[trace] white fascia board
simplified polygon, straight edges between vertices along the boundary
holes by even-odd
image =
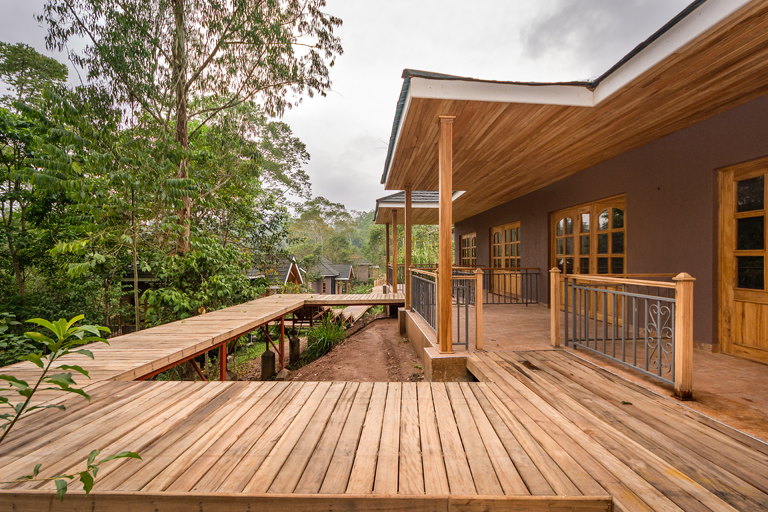
[[[752,0],[708,0],[688,15],[651,44],[635,55],[617,70],[603,80],[594,91],[594,105],[597,105],[646,72],[706,32],[741,8],[748,4]]]
[[[387,179],[385,185],[385,189],[388,184],[389,180],[391,176],[391,167],[394,160],[394,156],[398,146],[402,128],[408,115],[412,96],[410,86],[406,96],[404,107],[400,117],[399,123],[397,129],[392,156],[389,162],[388,168],[386,169],[386,173]]]
[[[466,81],[458,80],[431,79],[412,76],[409,91],[409,97],[418,98],[515,103],[559,105],[593,107],[593,92],[584,86],[570,85],[537,85],[509,84],[494,82]]]

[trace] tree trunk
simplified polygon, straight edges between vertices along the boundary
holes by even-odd
[[[173,0],[174,10],[175,28],[173,52],[173,76],[176,98],[176,123],[175,138],[185,151],[189,148],[187,89],[186,85],[187,75],[185,0]],[[177,253],[183,257],[189,250],[189,245],[192,199],[187,196],[182,197],[183,206],[178,213],[181,230],[177,246]],[[179,164],[177,178],[187,178],[189,161],[186,155]]]
[[[135,215],[135,191],[132,190],[131,195],[132,210],[131,213],[132,235],[132,250],[133,280],[134,311],[135,317],[135,331],[141,330],[139,292],[138,283],[138,265],[137,246],[138,242],[137,237],[137,231]]]

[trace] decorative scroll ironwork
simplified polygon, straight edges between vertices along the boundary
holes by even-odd
[[[582,348],[601,355],[663,381],[674,385],[674,371],[675,333],[674,324],[676,303],[673,289],[662,286],[592,282],[575,276],[565,276],[564,281],[565,345]]]

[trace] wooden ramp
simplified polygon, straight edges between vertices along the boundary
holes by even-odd
[[[475,353],[468,360],[468,369],[490,390],[503,397],[507,409],[536,442],[551,458],[567,476],[563,483],[580,486],[576,479],[582,469],[612,496],[617,510],[749,511],[768,510],[768,445],[690,409],[675,400],[664,398],[564,351],[525,351],[512,352]],[[571,471],[565,464],[571,464],[578,471]]]
[[[90,498],[73,491],[60,505],[51,482],[3,485],[0,491],[0,511],[63,510],[129,511],[196,510],[212,511],[259,510],[354,510],[423,511],[546,510],[611,511],[609,493],[565,453],[540,444],[508,408],[509,396],[486,384],[470,383],[246,382],[108,382],[91,390],[92,404],[78,397],[67,400],[67,412],[44,410],[28,416],[0,448],[0,481],[28,474],[35,463],[42,463],[42,478],[79,468],[92,449],[99,448],[104,455],[127,450],[139,451],[144,461],[123,460],[103,466]]]
[[[355,294],[315,295],[305,300],[305,304],[309,306],[320,306],[325,305],[330,306],[353,305],[403,305],[405,300],[404,293],[378,294],[373,293],[369,294]]]

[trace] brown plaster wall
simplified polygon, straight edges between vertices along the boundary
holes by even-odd
[[[701,343],[717,343],[717,224],[718,210],[717,169],[768,155],[768,95],[757,99],[602,163],[530,194],[516,199],[456,224],[454,232],[457,251],[459,236],[475,231],[477,235],[477,264],[487,266],[490,262],[490,227],[521,220],[522,266],[540,268],[539,297],[541,302],[548,302],[549,234],[549,216],[551,212],[619,194],[626,193],[627,237],[627,273],[670,273],[687,272],[696,278],[694,297],[694,341]]]

